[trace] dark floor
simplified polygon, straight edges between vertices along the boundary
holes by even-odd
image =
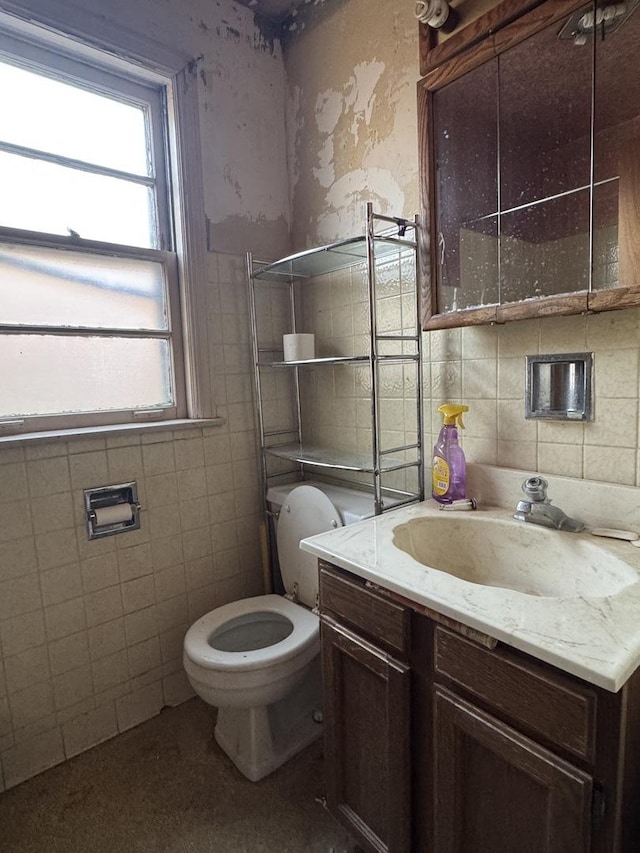
[[[259,783],[247,782],[213,741],[212,709],[196,698],[176,708],[166,709],[160,716],[0,795],[0,850],[4,853],[166,853],[345,853],[352,849],[350,840],[317,800],[323,792],[321,740]]]

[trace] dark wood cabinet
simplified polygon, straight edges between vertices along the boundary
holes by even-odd
[[[433,748],[435,812],[433,853],[580,853],[590,851],[591,826],[592,782],[591,777],[488,714],[443,688],[437,686],[434,693],[434,744]]]
[[[617,694],[600,689],[466,627],[330,565],[321,562],[320,599],[325,701],[325,752],[328,807],[367,853],[636,853],[640,847],[640,669]]]
[[[329,618],[324,618],[322,624],[322,648],[325,697],[325,748],[327,772],[327,803],[329,808],[353,834],[366,849],[378,853],[407,853],[410,849],[410,826],[409,667]]]

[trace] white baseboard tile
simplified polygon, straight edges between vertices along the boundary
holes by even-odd
[[[83,714],[67,722],[62,728],[65,754],[68,759],[95,746],[100,743],[113,737],[118,733],[118,727],[114,704],[110,703]]]
[[[6,788],[10,788],[61,762],[65,759],[61,729],[55,728],[9,749],[2,754],[4,777]]]
[[[122,732],[134,727],[159,713],[164,704],[162,686],[161,681],[156,681],[116,700],[116,709],[118,730]]]
[[[181,704],[196,695],[195,694],[184,672],[176,672],[164,678],[163,683],[164,698],[165,704],[172,707]]]

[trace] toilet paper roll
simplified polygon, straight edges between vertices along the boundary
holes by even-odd
[[[298,361],[312,359],[315,357],[315,338],[314,334],[307,333],[283,334],[283,339],[284,361]]]
[[[97,527],[122,522],[131,521],[133,517],[134,509],[133,505],[128,503],[122,503],[100,508],[94,510],[95,514],[95,526]]]

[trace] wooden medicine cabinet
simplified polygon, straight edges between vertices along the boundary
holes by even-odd
[[[503,26],[494,14],[491,22],[494,29],[479,40],[477,22],[455,35],[458,52],[428,73],[419,85],[419,107],[422,214],[427,225],[421,257],[424,275],[423,328],[431,329],[491,323],[524,318],[607,310],[640,305],[640,77],[636,60],[640,52],[640,0],[619,4],[565,0],[546,0],[515,18],[506,12],[519,4],[502,3]],[[465,50],[459,49],[467,28],[472,44]]]

